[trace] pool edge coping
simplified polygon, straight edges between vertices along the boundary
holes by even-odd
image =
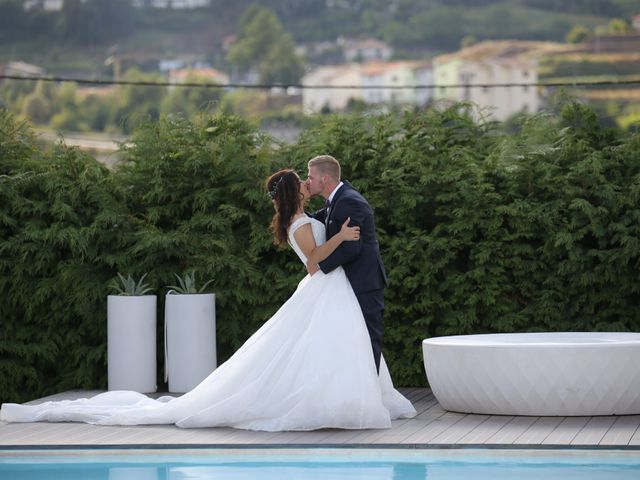
[[[554,444],[543,445],[537,444],[493,444],[489,445],[485,444],[383,444],[311,444],[307,443],[295,444],[216,444],[121,444],[95,445],[85,444],[55,445],[51,444],[35,445],[0,445],[0,456],[10,452],[23,451],[59,451],[68,450],[72,451],[109,450],[253,450],[378,450],[385,449],[400,450],[526,450],[601,451],[640,451],[640,445],[576,445]]]

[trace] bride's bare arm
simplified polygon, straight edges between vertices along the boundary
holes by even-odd
[[[359,239],[361,229],[357,226],[351,227],[347,226],[351,218],[347,218],[343,224],[340,231],[325,243],[319,246],[316,245],[310,224],[303,225],[294,232],[294,238],[304,254],[307,258],[307,265],[315,265],[326,258],[344,241],[354,241]]]

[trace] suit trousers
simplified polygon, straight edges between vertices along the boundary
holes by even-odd
[[[380,289],[355,294],[360,305],[371,341],[376,369],[379,373],[382,345],[383,313],[384,311],[384,290]]]

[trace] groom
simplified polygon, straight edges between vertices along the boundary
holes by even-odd
[[[308,172],[307,187],[311,195],[321,195],[325,200],[325,207],[314,214],[316,219],[325,223],[327,240],[337,233],[346,219],[350,218],[350,226],[360,226],[360,240],[354,241],[342,242],[331,255],[317,265],[307,265],[308,271],[312,274],[321,269],[325,274],[339,266],[343,267],[353,289],[362,310],[371,341],[376,368],[379,373],[382,343],[382,331],[384,304],[384,289],[387,283],[387,279],[383,264],[375,231],[373,212],[366,199],[347,182],[340,179],[340,164],[333,156],[322,155],[313,158],[308,163]]]

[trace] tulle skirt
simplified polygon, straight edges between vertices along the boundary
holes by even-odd
[[[379,376],[376,371],[370,341],[359,305],[342,267],[327,274],[319,272],[302,280],[294,293],[281,307],[236,353],[191,391],[177,398],[165,397],[155,400],[139,393],[127,391],[111,391],[86,399],[48,402],[37,405],[4,404],[0,412],[0,420],[12,422],[83,422],[104,425],[174,424],[184,428],[221,426],[264,431],[309,430],[324,428],[362,429],[391,427],[391,419],[415,416],[415,411],[410,402],[394,389],[387,366],[382,358]]]

